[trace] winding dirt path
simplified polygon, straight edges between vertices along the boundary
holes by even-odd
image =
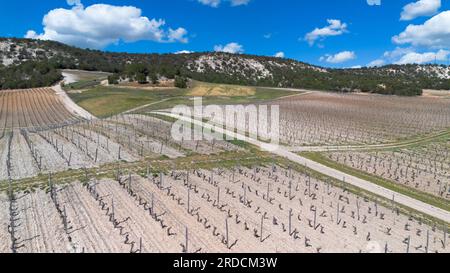
[[[67,94],[61,87],[59,84],[56,85],[51,88],[56,92],[56,94],[60,99],[69,112],[70,112],[83,118],[89,120],[93,120],[97,119],[96,117],[78,105],[74,102],[72,100]]]

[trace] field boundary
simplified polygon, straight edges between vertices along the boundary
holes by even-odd
[[[340,145],[332,146],[316,146],[288,147],[289,151],[296,152],[329,152],[352,151],[373,151],[388,150],[405,148],[414,147],[428,143],[434,140],[450,136],[450,130],[446,130],[437,133],[424,136],[396,142],[394,143],[379,144],[371,145],[348,145],[338,146]]]
[[[415,199],[434,206],[445,210],[450,212],[450,201],[446,200],[442,198],[401,185],[382,178],[377,176],[372,175],[364,172],[341,164],[330,160],[321,154],[316,152],[305,152],[300,155],[311,160],[324,165],[331,168],[341,171],[345,173],[368,181],[375,184],[391,190],[408,196]]]

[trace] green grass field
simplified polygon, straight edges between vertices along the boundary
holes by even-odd
[[[106,117],[124,112],[142,106],[154,103],[155,104],[140,110],[140,112],[147,112],[156,110],[172,108],[177,105],[193,105],[193,96],[189,95],[192,89],[161,89],[149,90],[130,88],[124,88],[97,86],[81,93],[69,93],[69,96],[79,105],[97,117]],[[255,87],[255,94],[252,96],[209,96],[203,97],[203,105],[214,104],[239,104],[254,103],[268,101],[286,96],[300,94],[297,92]],[[243,87],[236,86],[239,91]],[[227,86],[230,90],[232,87]]]
[[[72,98],[72,100],[97,117],[105,117],[120,113],[144,105],[159,101],[165,99],[178,96],[183,95],[184,91],[179,89],[163,90],[153,90],[153,91],[134,89],[129,89],[99,86],[81,93],[72,93],[68,95]]]
[[[95,80],[84,80],[69,84],[68,84],[62,87],[66,91],[78,90],[92,88],[101,84],[101,80],[93,79]]]

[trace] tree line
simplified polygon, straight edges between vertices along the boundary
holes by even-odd
[[[342,69],[324,69],[293,60],[261,56],[245,55],[237,55],[222,53],[162,54],[136,54],[107,52],[73,47],[52,41],[40,41],[24,39],[11,39],[23,47],[39,48],[41,54],[35,54],[34,59],[5,67],[0,67],[0,85],[1,89],[46,86],[51,85],[61,79],[61,75],[58,69],[78,69],[92,71],[101,71],[113,73],[109,78],[110,83],[116,83],[122,78],[128,78],[140,83],[157,83],[160,77],[174,79],[177,87],[185,87],[188,78],[195,80],[214,83],[275,87],[299,88],[343,92],[353,92],[357,91],[393,95],[411,96],[422,95],[422,89],[450,89],[450,80],[417,72],[418,65],[389,66],[380,68]],[[235,61],[232,67],[226,67],[222,71],[206,66],[200,71],[192,67],[196,60],[204,55],[209,56],[218,56],[223,65]],[[257,74],[254,69],[247,64],[249,60],[261,62],[270,72],[270,77],[263,77]],[[22,50],[21,56],[24,60],[31,58],[27,52]],[[398,71],[401,73],[393,73],[389,71]]]
[[[61,72],[57,69],[51,64],[45,61],[28,61],[17,65],[6,67],[0,67],[0,89],[21,89],[43,87],[50,86],[63,79]]]

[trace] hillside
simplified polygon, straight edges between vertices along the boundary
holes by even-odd
[[[431,65],[394,65],[377,68],[345,69],[329,69],[315,66],[293,60],[270,57],[249,55],[236,55],[224,53],[160,54],[141,54],[115,53],[81,49],[65,45],[57,42],[22,39],[12,39],[0,38],[0,89],[47,86],[58,81],[62,77],[56,69],[78,69],[94,71],[102,71],[114,73],[118,76],[125,75],[128,66],[132,64],[140,64],[144,68],[142,72],[148,76],[155,75],[173,78],[178,75],[200,81],[216,83],[313,89],[350,92],[354,91],[371,92],[385,94],[408,95],[420,95],[423,89],[450,89],[450,67]]]

